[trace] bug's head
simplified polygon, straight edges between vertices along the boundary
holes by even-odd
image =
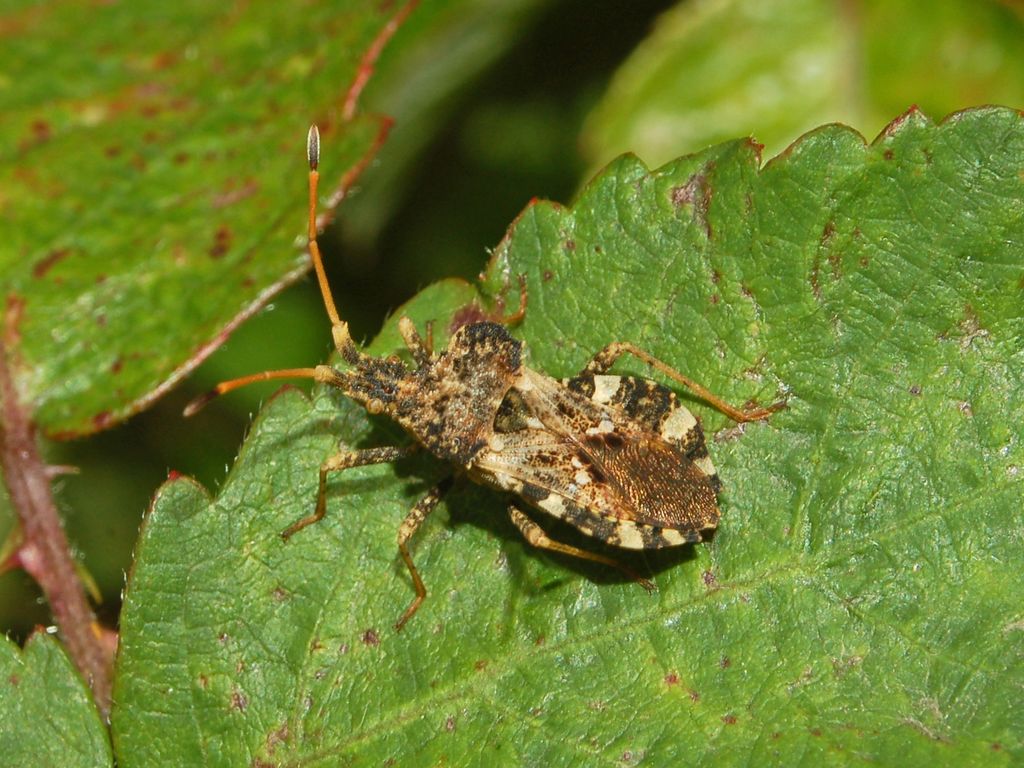
[[[450,340],[446,354],[455,361],[459,361],[477,368],[484,366],[501,370],[511,373],[519,369],[522,361],[522,343],[511,336],[505,326],[492,322],[478,322],[464,326],[458,330]]]

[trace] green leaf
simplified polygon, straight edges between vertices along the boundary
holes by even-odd
[[[19,334],[16,363],[22,399],[34,409],[36,422],[52,435],[78,435],[107,426],[145,406],[224,341],[229,329],[263,305],[268,296],[305,272],[308,260],[301,239],[305,205],[304,141],[309,122],[318,121],[324,131],[325,197],[364,161],[383,137],[384,122],[375,117],[345,118],[342,107],[366,51],[402,6],[348,0],[299,8],[287,4],[252,4],[237,8],[202,2],[84,6],[71,2],[6,4],[0,23],[5,55],[0,81],[0,211],[15,222],[0,243],[0,287]]]
[[[774,154],[808,129],[830,121],[848,124],[871,136],[892,117],[915,103],[929,114],[942,115],[969,105],[999,103],[1018,106],[1024,102],[1024,48],[1019,44],[1024,30],[1020,13],[1004,3],[987,0],[912,1],[896,3],[874,0],[839,6],[827,0],[717,0],[703,3],[681,2],[659,20],[653,32],[622,66],[585,127],[584,142],[589,161],[597,167],[623,151],[633,151],[651,163],[661,163],[677,155],[682,148],[705,146],[750,131]]]
[[[0,640],[0,752],[6,765],[112,766],[113,762],[106,730],[88,689],[55,639],[37,632],[27,642],[23,650],[7,639]]]
[[[605,569],[530,550],[505,517],[506,499],[471,485],[453,492],[415,536],[412,552],[430,594],[401,634],[390,628],[414,594],[395,547],[395,531],[413,502],[449,470],[428,457],[351,470],[330,479],[327,519],[283,543],[277,533],[313,508],[319,465],[340,438],[349,447],[394,444],[395,432],[327,391],[312,401],[286,390],[261,413],[227,482],[215,500],[187,479],[165,485],[147,518],[125,602],[112,724],[120,763],[408,764],[650,765],[745,763],[1007,764],[1024,758],[1019,718],[1024,654],[1022,485],[1024,398],[1022,218],[1024,123],[1014,110],[987,109],[962,113],[938,125],[910,111],[868,147],[854,131],[833,125],[814,132],[763,167],[751,141],[730,142],[650,171],[632,156],[614,162],[569,209],[541,202],[526,209],[495,253],[483,290],[491,298],[527,275],[530,305],[519,332],[530,347],[530,365],[555,375],[571,374],[610,340],[632,340],[736,403],[788,393],[788,410],[741,430],[697,401],[723,483],[721,526],[711,542],[639,558],[618,557],[652,573],[659,589],[652,596]],[[469,294],[444,285],[420,297],[409,310],[418,322],[434,314],[438,336]],[[557,538],[579,540],[538,513],[537,517]],[[643,376],[644,366],[626,359],[619,368]],[[396,349],[394,330],[376,352]]]

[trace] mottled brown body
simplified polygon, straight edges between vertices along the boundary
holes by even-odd
[[[361,352],[335,309],[317,248],[315,216],[318,137],[314,126],[310,133],[310,251],[331,322],[334,342],[346,366],[269,372],[225,383],[187,409],[191,413],[210,397],[255,380],[305,375],[337,388],[375,414],[387,415],[413,436],[413,445],[343,451],[322,463],[315,511],[283,532],[285,539],[325,516],[328,475],[360,465],[393,461],[422,448],[453,466],[453,474],[434,487],[412,508],[398,531],[398,547],[415,586],[416,597],[395,626],[400,629],[418,608],[427,593],[407,547],[409,539],[447,491],[455,474],[513,495],[509,516],[531,545],[614,566],[650,589],[654,586],[607,556],[551,540],[519,506],[520,500],[602,542],[627,549],[658,549],[701,540],[701,532],[715,528],[720,518],[716,496],[721,484],[707,451],[700,423],[666,387],[647,379],[607,375],[617,358],[630,353],[739,422],[765,418],[783,405],[749,410],[736,409],[656,358],[627,343],[612,343],[596,355],[575,378],[555,380],[524,365],[524,347],[500,322],[471,322],[455,332],[445,350],[435,355],[430,338],[425,342],[407,317],[398,325],[413,362],[410,366],[397,357],[377,358]],[[525,284],[524,288],[518,318],[525,311]]]
[[[356,352],[347,371],[332,370],[330,383],[377,413],[386,414],[407,430],[421,447],[462,469],[476,482],[517,494],[536,508],[573,524],[585,533],[613,545],[635,549],[661,548],[700,540],[700,530],[716,527],[719,515],[716,495],[720,484],[706,449],[700,424],[669,389],[648,380],[589,373],[592,363],[576,378],[557,381],[522,365],[523,347],[501,324],[480,321],[457,330],[446,350],[436,357],[426,350],[411,323],[403,319],[402,330],[411,350],[416,350],[421,365],[411,371],[395,358],[379,359]]]

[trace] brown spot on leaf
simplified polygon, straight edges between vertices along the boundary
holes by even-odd
[[[376,647],[380,645],[380,640],[379,635],[376,630],[371,628],[364,631],[362,637],[362,642],[366,645],[372,647]]]
[[[32,273],[34,278],[41,279],[58,263],[65,258],[72,252],[67,248],[59,248],[51,251],[33,266]]]
[[[883,156],[885,160],[892,160],[894,157],[894,153],[892,149],[887,149],[883,152]]]
[[[700,701],[701,697],[699,693],[694,689],[688,689],[688,695],[692,702],[697,703]]]
[[[675,685],[679,683],[679,678],[677,673],[671,672],[665,676],[664,680],[667,685],[671,686]]]
[[[8,679],[9,685],[16,687],[20,684],[20,680],[19,676],[15,674],[11,674]]]
[[[488,664],[488,660],[484,660],[480,659],[482,660],[477,660],[474,664],[474,669],[477,671],[482,671],[487,668]]]
[[[857,667],[863,661],[863,657],[858,655],[841,658],[832,658],[833,675],[837,678],[842,678],[851,670]]]
[[[820,245],[823,247],[827,247],[831,240],[834,238],[836,230],[834,220],[830,219],[825,225],[820,240]]]
[[[833,279],[837,280],[842,277],[841,265],[842,263],[842,255],[834,252],[829,255],[827,259],[831,267],[832,275]]]
[[[725,669],[729,668],[731,665],[731,659],[727,656],[722,656],[719,663],[720,668]]]
[[[703,581],[706,586],[711,587],[716,584],[716,578],[713,572],[709,569],[704,571],[702,575]]]
[[[121,146],[115,145],[109,145],[104,150],[104,155],[108,158],[115,158],[121,154],[123,150]]]
[[[987,338],[990,335],[988,330],[982,327],[979,317],[971,304],[966,304],[964,308],[964,317],[960,324],[960,330],[963,335],[960,340],[960,346],[962,350],[966,350],[972,346],[976,340]]]
[[[545,269],[542,275],[543,282],[549,282],[554,276],[553,270]]]
[[[445,730],[450,733],[455,731],[456,723],[454,716],[447,716],[445,723]]]
[[[214,208],[224,208],[249,197],[257,193],[260,187],[259,183],[253,179],[248,179],[241,186],[237,186],[232,181],[225,190],[213,198],[211,203]]]
[[[20,329],[20,324],[25,306],[25,302],[24,298],[14,293],[9,293],[6,298],[6,307],[4,320],[3,339],[5,344],[10,347],[15,347],[19,345],[21,340]]]
[[[567,239],[564,244],[565,249],[570,252],[576,250],[576,245],[575,240],[571,239]]]
[[[820,282],[820,255],[816,254],[815,255],[809,278],[813,296],[819,301],[822,299],[822,294]]]
[[[227,253],[230,248],[232,237],[230,228],[223,224],[217,228],[214,237],[214,242],[209,251],[210,257],[214,259],[220,259]]]
[[[272,596],[275,602],[283,602],[287,600],[290,596],[287,590],[280,586],[277,586],[272,592]]]
[[[728,725],[735,725],[737,722],[737,716],[730,714],[722,717],[722,722]]]
[[[279,745],[287,742],[290,732],[287,722],[284,722],[267,736],[266,743],[268,753],[273,754]]]
[[[169,68],[177,63],[179,56],[177,51],[168,50],[158,52],[152,56],[150,63],[151,68],[155,70],[163,70]]]
[[[115,375],[121,371],[123,367],[123,362],[122,358],[118,357],[113,362],[110,368],[110,372]]]
[[[917,384],[912,384],[909,389],[910,394],[916,396],[920,396],[922,391],[921,387]]]
[[[113,415],[108,411],[102,411],[94,416],[92,419],[93,426],[98,430],[103,430],[110,426],[113,422]]]
[[[48,140],[52,137],[52,127],[46,120],[38,119],[31,123],[30,128],[33,138],[37,142],[42,142]]]
[[[671,195],[672,204],[677,208],[688,206],[692,208],[691,217],[693,222],[703,229],[707,238],[712,239],[713,233],[708,214],[713,192],[707,180],[707,174],[714,169],[715,165],[712,161],[705,165],[703,171],[693,174],[684,185],[672,188]]]
[[[231,698],[231,708],[243,712],[247,709],[248,705],[247,697],[240,691],[237,688],[232,691]]]

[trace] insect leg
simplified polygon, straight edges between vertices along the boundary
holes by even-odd
[[[525,274],[518,274],[518,281],[520,292],[518,309],[512,313],[498,318],[497,322],[506,325],[518,325],[525,317],[528,300],[527,283]]]
[[[698,397],[737,422],[746,422],[764,419],[786,406],[785,400],[764,408],[739,408],[729,404],[699,384],[652,355],[628,342],[613,342],[597,353],[582,370],[580,375],[599,375],[607,372],[618,358],[625,354],[630,354],[650,366],[689,389]]]
[[[540,549],[545,549],[600,563],[614,567],[630,578],[636,581],[649,592],[655,589],[653,583],[637,574],[617,561],[599,554],[561,543],[550,539],[540,526],[528,517],[514,505],[510,505],[509,512],[512,521],[520,531],[529,544]]]
[[[428,355],[433,356],[434,348],[434,320],[428,320],[425,324],[425,337],[424,342]]]
[[[425,519],[434,509],[443,496],[451,486],[453,478],[448,477],[430,490],[410,511],[400,527],[398,534],[398,543],[399,551],[410,573],[416,593],[415,597],[395,625],[396,631],[401,630],[405,623],[411,618],[425,598],[426,590],[422,580],[414,565],[407,545],[408,541]]]
[[[320,468],[318,496],[314,512],[292,524],[279,535],[286,540],[299,531],[323,518],[326,512],[326,500],[327,478],[329,473],[366,465],[391,462],[410,455],[418,449],[418,445],[414,444],[409,446],[399,447],[382,447],[343,452],[337,454],[324,461]]]
[[[432,350],[432,333],[429,340],[430,344],[426,344],[417,331],[412,320],[404,316],[399,319],[398,327],[403,340],[413,357],[416,363],[421,366],[427,363],[431,360]]]

